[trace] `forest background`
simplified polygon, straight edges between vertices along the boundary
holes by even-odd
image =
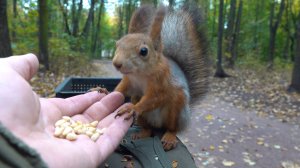
[[[187,1],[171,0],[126,0],[122,1],[114,0],[12,0],[0,0],[0,57],[4,57],[32,52],[38,55],[41,65],[41,70],[53,74],[67,75],[78,74],[84,69],[90,70],[90,61],[95,59],[112,58],[114,53],[115,41],[126,34],[132,12],[142,4],[152,4],[157,5],[162,3],[176,10]],[[270,0],[266,1],[256,0],[247,1],[243,0],[195,0],[195,3],[201,7],[205,19],[204,24],[207,31],[207,37],[210,44],[209,50],[215,70],[215,76],[224,77],[235,74],[226,73],[224,69],[254,69],[263,71],[270,75],[271,71],[280,71],[286,73],[290,84],[286,87],[291,91],[300,91],[300,56],[299,52],[300,6],[300,0]]]

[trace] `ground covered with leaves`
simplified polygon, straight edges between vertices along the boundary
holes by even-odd
[[[219,97],[223,100],[233,105],[238,108],[242,111],[246,109],[254,111],[258,116],[265,117],[276,118],[283,122],[286,122],[300,125],[300,94],[295,93],[291,93],[287,91],[290,83],[291,71],[266,71],[266,69],[253,69],[249,68],[247,69],[242,69],[230,70],[226,71],[233,77],[227,78],[211,78],[211,83],[210,94],[212,94],[216,97]]]
[[[64,57],[61,58],[52,60],[51,69],[50,71],[44,71],[42,66],[36,75],[30,81],[33,87],[33,89],[36,93],[42,97],[55,97],[55,88],[67,78],[70,77],[82,77],[101,76],[103,73],[98,65],[92,63],[92,61],[84,58]]]

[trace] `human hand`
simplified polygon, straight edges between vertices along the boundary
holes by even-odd
[[[23,56],[16,56],[0,59],[0,119],[1,123],[9,129],[12,133],[38,152],[46,163],[51,167],[95,167],[106,159],[118,145],[120,141],[125,134],[132,123],[132,119],[127,121],[122,117],[114,118],[118,107],[123,103],[124,99],[123,95],[118,92],[114,92],[108,95],[102,94],[95,92],[90,92],[83,95],[76,96],[66,99],[53,98],[47,99],[38,97],[28,82],[36,72],[38,68],[38,59],[32,54],[28,54]],[[54,130],[54,123],[64,115],[71,116],[74,121],[80,120],[85,123],[96,120],[100,120],[98,127],[102,128],[105,127],[107,128],[104,134],[95,142],[91,140],[85,135],[79,135],[76,141],[69,141],[64,139],[60,139],[53,136]],[[120,108],[127,106],[123,104]]]

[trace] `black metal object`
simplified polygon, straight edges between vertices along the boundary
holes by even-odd
[[[99,86],[100,87],[106,88],[109,92],[112,92],[116,86],[117,86],[121,79],[122,78],[87,78],[75,77],[72,77],[65,79],[60,85],[56,87],[55,91],[56,95],[56,97],[62,98],[66,98],[77,95],[86,93],[89,89],[94,88]]]

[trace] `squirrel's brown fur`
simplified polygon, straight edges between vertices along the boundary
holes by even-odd
[[[113,63],[118,70],[123,74],[123,78],[115,90],[121,92],[127,96],[131,96],[133,105],[122,109],[118,112],[118,116],[128,112],[128,119],[135,113],[137,114],[137,123],[143,127],[142,131],[132,138],[142,138],[151,135],[152,128],[159,128],[166,131],[162,138],[163,146],[165,150],[169,150],[176,146],[176,133],[185,127],[188,119],[190,101],[196,100],[205,93],[207,86],[207,78],[208,72],[205,64],[206,58],[206,42],[200,31],[199,21],[195,16],[199,17],[197,9],[186,8],[178,12],[170,12],[164,7],[160,7],[155,13],[151,6],[145,6],[137,10],[133,15],[130,22],[129,30],[129,34],[120,39],[117,43],[117,47]]]

